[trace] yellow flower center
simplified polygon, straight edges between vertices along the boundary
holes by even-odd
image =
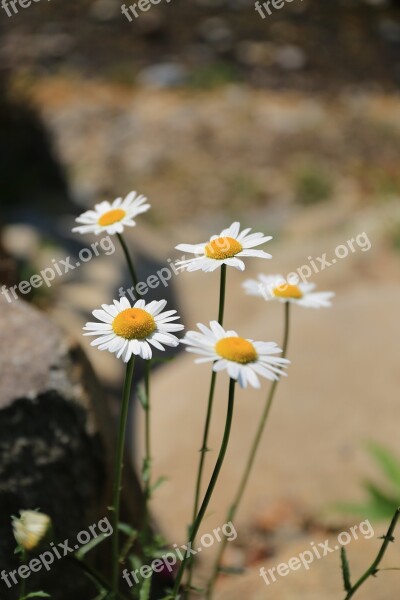
[[[98,224],[105,227],[113,224],[120,221],[126,216],[126,212],[124,210],[120,209],[113,209],[103,214],[98,220]]]
[[[283,283],[272,290],[273,295],[279,298],[288,299],[299,299],[303,298],[303,293],[297,285],[293,285],[288,283]]]
[[[243,364],[254,362],[258,356],[254,345],[246,339],[239,337],[227,337],[218,341],[215,347],[216,352],[222,357],[228,360]]]
[[[205,255],[209,258],[218,260],[222,260],[233,257],[237,254],[243,250],[243,246],[235,239],[230,237],[220,237],[208,243],[205,248]]]
[[[115,333],[119,336],[129,340],[136,339],[142,340],[146,338],[154,332],[156,328],[156,324],[152,315],[143,309],[137,308],[130,308],[123,311],[116,316],[112,324],[112,327]]]

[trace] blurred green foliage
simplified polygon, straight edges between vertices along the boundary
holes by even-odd
[[[190,86],[199,89],[211,89],[218,86],[239,81],[240,79],[239,73],[235,66],[224,62],[216,62],[218,63],[211,64],[207,66],[203,66],[193,69],[190,76]]]
[[[334,190],[333,182],[330,176],[324,167],[310,162],[298,167],[294,176],[294,185],[296,200],[302,205],[307,206],[317,204],[331,198]]]
[[[363,487],[366,492],[366,499],[364,503],[353,503],[341,502],[337,504],[335,508],[342,512],[361,516],[373,520],[384,520],[391,519],[394,513],[400,505],[400,459],[393,454],[390,450],[381,445],[374,442],[368,442],[367,447],[368,453],[377,465],[387,483],[382,486],[370,480],[363,481]]]
[[[398,252],[400,252],[400,222],[398,222],[392,229],[391,233],[390,234],[390,241],[393,248]]]

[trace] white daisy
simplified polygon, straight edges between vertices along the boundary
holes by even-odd
[[[240,232],[240,223],[234,222],[230,227],[224,230],[218,235],[212,236],[208,242],[194,245],[190,244],[179,244],[176,249],[197,255],[199,255],[194,258],[177,262],[180,268],[192,272],[200,269],[206,272],[212,272],[224,264],[238,269],[242,271],[245,269],[245,263],[239,258],[252,257],[271,259],[271,255],[261,250],[253,250],[256,246],[260,246],[273,238],[270,236],[265,236],[261,233],[254,233],[250,234],[251,229],[249,228]]]
[[[248,279],[242,284],[247,294],[264,298],[266,301],[275,300],[282,302],[291,302],[301,306],[313,308],[331,307],[331,299],[335,296],[335,292],[314,292],[316,285],[308,283],[299,283],[298,278],[295,283],[293,278],[289,283],[282,275],[276,275],[268,276],[260,274],[257,280]]]
[[[278,380],[281,375],[286,374],[281,370],[291,362],[284,358],[273,356],[283,352],[274,342],[257,342],[239,337],[235,331],[227,331],[216,321],[210,321],[210,329],[201,323],[197,325],[201,332],[189,331],[180,342],[187,345],[187,351],[199,354],[204,357],[195,360],[196,363],[214,362],[213,371],[227,370],[229,377],[238,381],[244,389],[248,384],[256,388],[260,387],[258,375],[271,380]]]
[[[94,210],[87,211],[77,218],[76,222],[82,224],[71,231],[83,234],[90,233],[98,234],[105,232],[111,235],[117,233],[122,233],[125,226],[135,226],[137,222],[133,221],[136,216],[149,210],[150,206],[147,202],[147,198],[133,191],[124,198],[126,199],[118,198],[111,203],[107,201],[103,201],[95,206]]]
[[[99,336],[90,345],[96,346],[101,350],[107,350],[116,354],[118,359],[122,357],[124,362],[128,362],[133,355],[138,355],[147,360],[152,358],[152,346],[163,351],[165,346],[175,347],[179,345],[179,339],[171,333],[184,329],[183,325],[171,323],[181,317],[176,316],[176,310],[161,312],[167,304],[166,300],[153,301],[146,305],[145,300],[138,300],[132,308],[127,298],[123,298],[119,301],[115,299],[112,305],[102,304],[102,310],[94,310],[92,314],[101,322],[89,322],[83,327],[86,336]]]

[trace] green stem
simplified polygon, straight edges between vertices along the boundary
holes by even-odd
[[[395,513],[387,533],[384,537],[384,541],[376,558],[372,564],[369,568],[355,584],[348,593],[345,598],[345,600],[348,600],[353,597],[355,593],[365,582],[369,577],[376,575],[379,565],[383,558],[390,543],[394,541],[394,536],[393,536],[398,520],[400,516],[400,508],[398,508]]]
[[[20,594],[19,599],[22,600],[25,598],[26,594],[26,579],[22,578],[21,577]],[[25,565],[27,559],[27,555],[25,550],[23,548],[21,551],[21,565]]]
[[[226,454],[231,430],[234,406],[235,387],[236,381],[230,378],[228,404],[224,435],[216,464],[211,478],[203,501],[194,523],[191,529],[191,533],[188,545],[188,549],[192,547],[206,512],[216,485],[223,463]],[[186,554],[180,566],[176,579],[172,595],[174,599],[179,598],[178,594],[188,557]]]
[[[143,468],[144,500],[145,498],[144,515],[144,529],[145,539],[147,539],[150,527],[148,522],[149,518],[149,504],[151,497],[151,433],[150,410],[151,412],[150,403],[150,382],[151,360],[147,360],[145,370],[145,395],[146,399],[144,408],[145,414],[145,454]]]
[[[215,390],[217,375],[216,371],[212,371],[211,381],[210,385],[206,417],[199,463],[196,482],[195,497],[192,520],[192,524],[194,523],[197,516],[200,504],[200,499],[205,461],[206,455],[209,450],[208,445],[208,440],[209,436]],[[223,324],[226,288],[226,265],[224,264],[221,268],[219,303],[219,311],[218,320],[221,325]],[[189,565],[188,588],[190,588],[192,582],[194,562],[190,561]]]
[[[133,283],[136,288],[138,281],[135,269],[126,243],[122,235],[122,234],[117,233],[117,236],[119,240],[123,250],[128,266],[132,280]]]
[[[73,555],[69,555],[65,558],[68,560],[86,573],[91,579],[95,581],[106,590],[110,592],[106,597],[110,596],[114,596],[111,591],[109,582],[95,569],[84,561],[79,559]],[[117,600],[128,600],[122,593],[118,593]]]
[[[221,268],[220,290],[219,309],[218,321],[220,325],[223,325],[224,313],[225,306],[226,284],[226,277],[227,269],[224,263]]]
[[[271,386],[266,402],[246,464],[238,489],[233,502],[228,511],[225,522],[228,523],[234,520],[248,482],[258,450],[272,406],[279,380],[275,380]],[[212,598],[216,581],[220,570],[223,556],[228,541],[225,536],[220,544],[219,550],[207,591],[207,600]],[[282,352],[282,358],[286,358],[289,336],[290,314],[290,302],[285,302],[285,325],[284,338]]]
[[[113,527],[112,550],[112,585],[115,598],[118,598],[119,588],[119,533],[120,509],[120,503],[122,479],[126,432],[128,413],[135,361],[133,355],[127,365],[120,416],[115,465],[114,476],[115,477],[113,494]]]

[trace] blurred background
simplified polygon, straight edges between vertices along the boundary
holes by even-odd
[[[400,460],[399,354],[400,180],[400,3],[394,0],[294,0],[262,19],[251,0],[164,0],[129,23],[116,0],[40,0],[10,16],[0,8],[0,282],[10,287],[68,256],[75,257],[97,239],[70,233],[76,216],[99,201],[124,196],[133,189],[147,196],[153,207],[127,235],[142,280],[181,255],[173,249],[178,243],[203,241],[235,220],[275,237],[269,246],[275,261],[248,261],[245,275],[292,271],[327,252],[328,260],[336,247],[364,232],[372,244],[368,252],[360,248],[313,278],[319,289],[336,291],[334,308],[318,312],[294,307],[290,354],[293,366],[281,390],[240,516],[238,541],[227,548],[226,563],[248,574],[220,582],[220,598],[265,598],[265,585],[257,573],[261,565],[274,565],[307,548],[310,541],[368,517],[385,520],[400,497],[400,481],[387,482],[382,474],[389,459],[365,449],[366,440],[381,444]],[[184,542],[192,501],[192,489],[209,375],[206,367],[193,367],[190,357],[179,355],[174,363],[157,370],[154,388],[154,448],[156,473],[170,477],[153,503],[158,526],[172,543]],[[94,308],[117,297],[119,287],[131,287],[121,252],[117,247],[114,256],[103,254],[23,297],[80,342],[82,327]],[[282,308],[243,295],[243,273],[230,273],[226,324],[249,337],[282,341]],[[266,391],[240,394],[229,464],[204,531],[220,524],[245,458]],[[178,308],[187,327],[217,317],[218,276],[200,273],[180,275],[152,293],[155,299],[166,297]],[[269,589],[270,599],[341,598],[338,556],[319,562],[310,573],[294,573]],[[117,413],[122,367],[113,356],[96,351],[81,342],[106,393],[107,410]],[[359,598],[391,599],[399,581],[393,573],[379,578]],[[213,437],[217,448],[224,416],[226,389],[220,380]],[[133,461],[141,461],[140,415],[133,414],[130,439]],[[361,569],[378,547],[361,541],[354,550],[354,559]],[[333,510],[336,502],[357,502],[356,516]],[[206,573],[214,552],[212,548],[199,565],[199,578]],[[11,353],[2,330],[0,356]],[[379,483],[363,490],[365,476]]]

